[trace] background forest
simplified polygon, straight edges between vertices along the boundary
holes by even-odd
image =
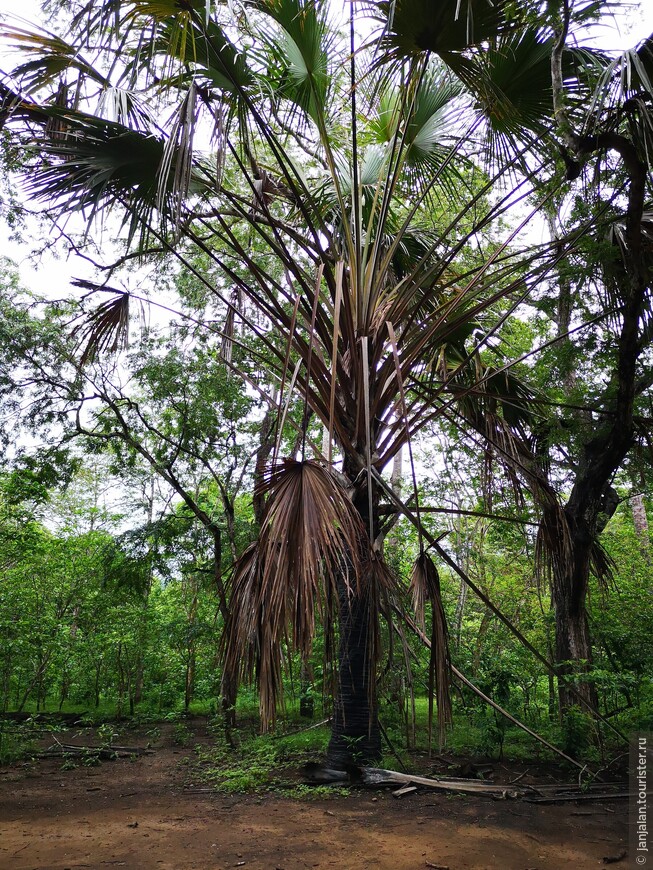
[[[447,745],[471,753],[545,753],[523,725],[575,759],[618,754],[629,731],[653,728],[653,591],[648,510],[651,506],[653,44],[649,39],[620,55],[590,47],[591,29],[608,16],[607,3],[442,2],[328,4],[306,0],[254,0],[226,5],[182,0],[86,3],[46,2],[40,28],[6,17],[1,32],[9,60],[0,79],[3,189],[1,216],[13,238],[31,245],[44,270],[58,258],[74,258],[75,279],[42,299],[22,284],[15,265],[4,259],[0,277],[0,438],[0,708],[2,712],[75,711],[98,717],[210,712],[230,729],[244,717],[267,731],[277,716],[332,719],[327,756],[335,767],[353,757],[374,762],[387,747]]]

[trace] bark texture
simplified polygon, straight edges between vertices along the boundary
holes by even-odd
[[[373,593],[373,580],[370,576],[369,582],[361,584],[358,594],[349,593],[343,580],[339,583],[338,594],[339,625],[338,684],[335,694],[331,737],[327,752],[327,766],[336,769],[343,769],[349,764],[368,764],[378,762],[382,754],[376,690],[375,657],[375,642],[378,614]],[[353,502],[373,540],[378,533],[379,527],[378,505],[379,497],[378,488],[372,483],[372,498],[370,499],[366,482],[354,489]],[[359,470],[358,465],[345,462],[344,470],[350,480],[355,480]]]
[[[371,620],[377,617],[372,613],[368,596],[364,593],[355,597],[348,596],[344,583],[340,583],[339,595],[340,638],[339,643],[338,688],[334,703],[331,737],[327,752],[327,766],[334,769],[344,769],[347,764],[377,762],[381,756],[381,742],[370,637],[373,630]]]

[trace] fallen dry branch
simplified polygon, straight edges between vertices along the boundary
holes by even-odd
[[[531,787],[515,789],[507,785],[500,785],[481,782],[475,779],[433,778],[379,768],[351,766],[345,771],[333,770],[314,764],[304,766],[304,773],[310,783],[341,783],[345,782],[372,787],[389,785],[406,786],[419,786],[439,790],[473,794],[482,794],[502,799],[521,797]]]
[[[25,722],[30,721],[42,723],[48,723],[77,724],[90,714],[86,711],[80,712],[40,711],[42,712],[13,712],[5,711],[0,714],[0,721],[4,720],[8,721]]]
[[[593,801],[628,798],[629,794],[624,783],[611,783],[612,787],[594,783],[589,786],[589,792],[574,785],[557,784],[536,786],[525,784],[516,787],[514,783],[505,784],[484,782],[476,779],[445,777],[428,777],[380,768],[349,766],[346,771],[336,771],[313,764],[305,765],[304,773],[310,783],[341,783],[345,782],[371,787],[400,786],[395,795],[400,796],[409,792],[403,790],[412,786],[457,793],[484,795],[496,799],[520,799],[535,803],[550,803],[576,801]]]
[[[398,799],[403,797],[408,794],[414,793],[419,788],[414,785],[405,785],[396,790],[392,792],[393,797]]]
[[[379,768],[362,767],[349,770],[351,781],[370,786],[383,785],[409,785],[420,786],[433,789],[473,794],[482,794],[499,798],[516,798],[523,797],[526,792],[523,788],[513,788],[507,785],[488,783],[472,779],[438,778],[427,777]]]
[[[37,753],[36,756],[40,758],[59,757],[75,755],[84,756],[94,756],[101,759],[109,760],[154,754],[154,750],[148,748],[117,746],[94,746],[60,743],[58,740],[55,744]]]

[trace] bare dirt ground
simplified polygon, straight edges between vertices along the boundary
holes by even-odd
[[[181,763],[188,750],[178,748],[164,735],[153,754],[130,760],[108,761],[96,767],[62,770],[62,759],[45,759],[0,769],[0,870],[52,870],[123,867],[133,870],[216,870],[242,866],[246,870],[302,870],[306,868],[405,870],[429,867],[452,870],[584,870],[612,864],[619,868],[626,850],[627,802],[622,800],[542,805],[421,791],[396,800],[389,791],[354,791],[346,797],[298,801],[273,795],[228,795],[199,791],[199,785],[189,783],[189,767]],[[495,780],[508,781],[526,768],[496,766]]]

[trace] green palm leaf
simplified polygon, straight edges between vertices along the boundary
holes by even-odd
[[[330,82],[328,29],[325,11],[327,6],[310,0],[257,0],[249,4],[276,22],[277,29],[267,34],[268,43],[272,51],[273,62],[268,68],[269,84],[276,101],[289,100],[300,108],[318,124],[325,115]]]
[[[470,48],[482,46],[503,34],[513,32],[521,26],[527,6],[508,0],[444,0],[435,4],[429,0],[386,0],[378,4],[378,12],[386,27],[385,43],[387,51],[386,60],[393,58],[397,60],[430,52],[436,54],[457,74],[463,73],[468,67],[468,61],[464,53]]]
[[[23,92],[30,93],[46,87],[58,87],[63,76],[71,72],[77,73],[105,87],[109,84],[106,78],[88,62],[81,55],[78,47],[47,31],[34,31],[3,25],[0,29],[0,37],[8,42],[11,47],[34,58],[19,65],[13,70],[12,75],[15,81],[19,82]]]
[[[165,153],[165,142],[160,136],[131,129],[115,122],[111,122],[82,113],[51,108],[43,110],[43,117],[55,120],[65,133],[43,146],[52,159],[46,163],[42,163],[27,183],[28,192],[38,200],[57,204],[61,209],[85,211],[89,220],[105,209],[117,206],[123,211],[125,224],[129,220],[128,240],[138,234],[142,241],[148,228],[154,225],[157,212],[162,231],[166,229],[169,216],[176,213],[173,179],[169,179],[164,195],[160,195],[159,170]]]

